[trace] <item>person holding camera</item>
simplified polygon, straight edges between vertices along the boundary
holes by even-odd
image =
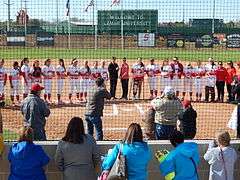
[[[215,140],[209,144],[209,147],[207,151],[204,156],[204,158],[210,165],[210,169],[209,180],[234,180],[234,166],[237,159],[237,154],[235,150],[230,146],[230,140],[231,142],[230,134],[227,132],[218,132],[217,135],[216,140]]]
[[[93,136],[94,129],[93,129],[95,125],[96,130],[97,140],[103,140],[102,120],[101,118],[103,115],[103,111],[105,102],[105,99],[111,99],[111,94],[107,91],[106,86],[104,82],[104,79],[100,77],[96,81],[96,86],[92,93],[88,96],[88,98],[86,106],[85,121],[86,119],[88,130],[88,134],[92,135]]]

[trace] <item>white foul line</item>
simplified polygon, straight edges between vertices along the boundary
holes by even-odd
[[[112,104],[112,113],[105,113],[104,116],[118,116],[119,112],[116,104]]]
[[[141,105],[134,103],[136,104],[134,104],[137,109],[138,109],[141,115],[144,115],[145,112],[143,108],[141,107],[143,106],[139,106]]]

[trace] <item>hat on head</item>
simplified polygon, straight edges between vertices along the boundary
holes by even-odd
[[[183,101],[182,100],[182,104],[184,108],[186,108],[190,106],[191,105],[191,101],[186,99]]]
[[[170,86],[166,86],[164,90],[163,94],[167,96],[174,96],[175,94],[175,90]]]
[[[38,84],[33,84],[31,87],[31,91],[40,91],[44,89],[45,88]]]

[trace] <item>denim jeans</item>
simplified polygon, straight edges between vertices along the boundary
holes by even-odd
[[[102,124],[102,120],[100,116],[86,116],[85,119],[87,123],[87,126],[88,134],[93,136],[94,132],[94,127],[95,125],[96,133],[96,140],[103,140],[103,135]]]
[[[167,140],[169,139],[169,135],[173,132],[176,127],[177,126],[168,125],[164,125],[156,123],[155,126],[155,136],[157,140]]]

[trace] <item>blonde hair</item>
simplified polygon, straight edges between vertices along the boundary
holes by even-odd
[[[230,145],[231,138],[229,132],[225,131],[221,131],[217,132],[217,137],[216,135],[218,143],[218,144],[223,146],[226,147]]]

